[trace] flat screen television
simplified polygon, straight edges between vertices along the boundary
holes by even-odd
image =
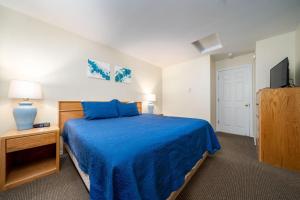
[[[283,60],[275,66],[270,70],[270,87],[273,88],[277,88],[289,86],[289,63],[288,58],[286,58]]]

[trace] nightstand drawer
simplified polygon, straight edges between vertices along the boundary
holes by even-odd
[[[6,152],[12,152],[30,148],[32,148],[45,145],[50,144],[56,143],[56,132],[50,132],[52,133],[41,134],[37,135],[20,137],[16,138],[8,139],[6,141]]]

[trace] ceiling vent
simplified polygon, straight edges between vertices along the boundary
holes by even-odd
[[[219,34],[215,33],[210,35],[209,35],[191,43],[202,53],[200,54],[203,54],[220,49],[223,47],[220,40]]]

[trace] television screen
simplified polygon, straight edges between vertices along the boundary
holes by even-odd
[[[277,88],[284,87],[289,85],[289,63],[288,58],[285,58],[285,59],[271,69],[270,74],[270,87],[273,88]]]

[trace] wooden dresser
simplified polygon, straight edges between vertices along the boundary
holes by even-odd
[[[292,170],[300,171],[300,88],[280,88],[278,89],[263,89],[258,92],[257,97],[257,131],[259,150],[259,160],[272,165]]]

